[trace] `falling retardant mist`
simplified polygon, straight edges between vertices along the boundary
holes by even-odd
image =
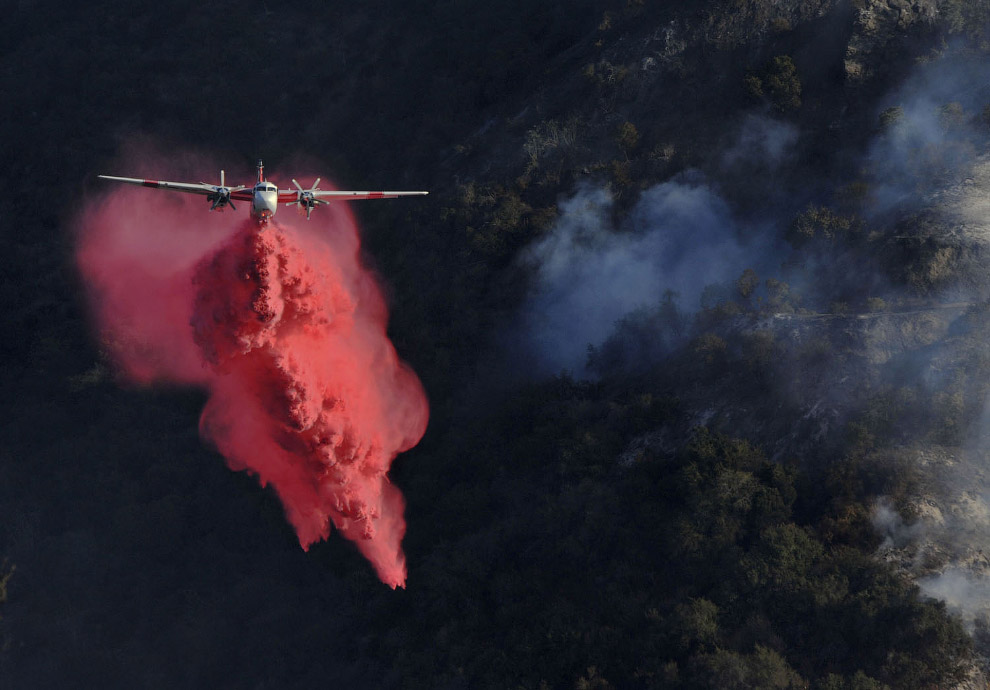
[[[197,385],[209,393],[199,430],[223,454],[232,470],[246,470],[276,490],[304,549],[329,535],[331,524],[357,545],[385,583],[394,588],[406,584],[406,565],[401,543],[405,530],[403,496],[386,475],[395,456],[419,442],[427,425],[428,405],[419,379],[398,357],[386,334],[387,309],[373,276],[360,263],[357,227],[345,203],[321,207],[310,223],[285,210],[261,228],[243,212],[209,213],[199,197],[121,188],[85,207],[77,222],[77,260],[103,346],[127,380],[146,385],[161,382]]]

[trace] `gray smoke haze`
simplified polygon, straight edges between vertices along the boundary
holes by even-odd
[[[721,162],[724,168],[729,169],[739,166],[749,167],[757,165],[772,169],[777,167],[790,156],[799,137],[798,129],[792,124],[776,120],[764,114],[753,113],[745,117],[736,136],[736,142],[722,154]]]
[[[617,322],[634,312],[659,306],[666,291],[677,292],[676,303],[681,309],[696,309],[705,286],[733,280],[759,256],[755,246],[742,241],[744,235],[724,200],[695,172],[646,190],[620,228],[614,228],[610,219],[612,199],[604,189],[584,188],[559,205],[560,217],[550,233],[527,251],[524,260],[535,267],[534,287],[522,317],[522,332],[540,374],[568,371],[584,376],[588,345],[600,345],[612,332]]]
[[[971,632],[976,618],[985,617],[990,609],[990,580],[985,573],[979,573],[953,567],[940,574],[919,578],[916,582],[926,596],[944,601],[948,607],[962,615]]]
[[[919,538],[924,530],[924,525],[920,521],[908,526],[899,513],[895,510],[892,502],[887,497],[881,497],[875,506],[871,520],[873,526],[884,539],[879,549],[900,548]]]
[[[990,125],[990,65],[964,50],[953,49],[941,58],[919,65],[900,87],[885,99],[878,120],[881,130],[871,146],[866,161],[873,180],[870,210],[875,217],[897,208],[910,208],[926,200],[927,195],[964,174],[976,155],[985,148]]]
[[[614,228],[611,197],[605,189],[586,186],[559,204],[559,219],[548,235],[527,250],[522,261],[533,268],[535,276],[530,296],[522,312],[520,329],[523,347],[532,359],[534,374],[543,375],[567,370],[578,376],[587,376],[588,346],[598,347],[613,335],[632,344],[640,357],[653,361],[678,343],[677,313],[688,316],[698,310],[705,287],[716,286],[723,295],[746,268],[775,273],[778,259],[772,239],[774,220],[757,223],[739,221],[712,181],[697,171],[688,171],[643,192],[630,213]],[[730,146],[718,158],[720,170],[730,177],[742,176],[773,185],[769,174],[791,157],[799,135],[796,127],[755,112],[743,118]]]
[[[898,231],[946,247],[947,271],[957,271],[962,277],[931,295],[933,299],[980,304],[987,290],[979,277],[986,273],[985,249],[990,241],[990,163],[986,154],[990,138],[990,67],[984,58],[957,47],[935,60],[918,66],[902,85],[883,100],[879,132],[864,162],[871,182],[867,212],[876,224],[897,224]],[[925,574],[916,580],[925,595],[945,601],[969,623],[990,611],[990,506],[986,498],[990,489],[982,471],[990,454],[990,400],[983,399],[982,410],[963,426],[961,447],[921,451],[916,467],[923,479],[916,501],[922,519],[908,528],[880,504],[874,514],[874,525],[886,540],[882,548],[916,552],[907,569]],[[952,345],[953,323],[932,341],[941,354],[919,353],[914,379],[908,377],[903,384],[945,395],[957,395],[961,408],[967,388],[957,382],[974,377],[973,363],[990,356],[984,333],[970,334],[978,356],[966,357],[960,345]],[[984,381],[971,382],[975,392],[986,390]],[[936,567],[924,563],[930,556]],[[945,459],[931,463],[932,456]]]

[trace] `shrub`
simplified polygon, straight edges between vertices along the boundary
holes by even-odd
[[[740,295],[744,300],[748,300],[760,284],[759,277],[753,269],[747,267],[736,282],[736,287]]]
[[[627,155],[639,144],[639,134],[636,127],[632,123],[627,121],[622,124],[619,128],[617,139],[620,146],[625,151]]]
[[[886,311],[887,307],[886,301],[878,297],[872,297],[867,299],[866,306],[867,311],[872,312],[881,312]]]
[[[960,102],[950,102],[943,105],[939,108],[939,118],[941,127],[946,130],[956,130],[964,126],[966,120],[965,111]]]
[[[748,74],[744,79],[744,85],[747,92],[750,96],[756,99],[760,99],[764,96],[762,79],[754,74]]]
[[[785,236],[788,242],[795,248],[799,248],[816,239],[824,240],[830,243],[838,240],[847,238],[854,231],[859,230],[861,225],[855,217],[837,214],[828,207],[809,205],[806,210],[795,217],[787,231]]]
[[[778,56],[771,61],[763,81],[766,91],[770,97],[776,109],[781,112],[796,110],[801,107],[801,95],[802,89],[796,66],[790,56]]]

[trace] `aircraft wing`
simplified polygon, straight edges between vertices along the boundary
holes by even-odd
[[[407,196],[428,195],[427,191],[328,191],[316,190],[311,192],[313,199],[323,201],[344,201],[368,199],[387,199]],[[296,201],[300,192],[296,190],[279,190],[278,199],[280,203]]]
[[[144,187],[170,189],[177,191],[206,195],[215,192],[215,186],[202,183],[183,183],[111,176],[103,175],[98,175],[99,178],[113,181],[139,185]]]

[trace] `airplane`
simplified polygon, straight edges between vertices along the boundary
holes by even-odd
[[[405,196],[428,195],[427,191],[325,191],[317,188],[321,178],[317,178],[310,188],[304,189],[295,179],[291,180],[297,189],[279,189],[265,178],[263,161],[259,160],[257,164],[257,182],[252,186],[243,185],[228,187],[225,183],[225,172],[220,170],[220,185],[204,183],[183,183],[101,175],[97,176],[102,179],[156,188],[205,195],[207,201],[211,203],[210,210],[222,210],[227,206],[236,211],[234,200],[252,202],[251,215],[261,225],[265,225],[275,214],[278,204],[298,205],[300,210],[304,210],[308,221],[315,206],[337,201],[395,198]]]

